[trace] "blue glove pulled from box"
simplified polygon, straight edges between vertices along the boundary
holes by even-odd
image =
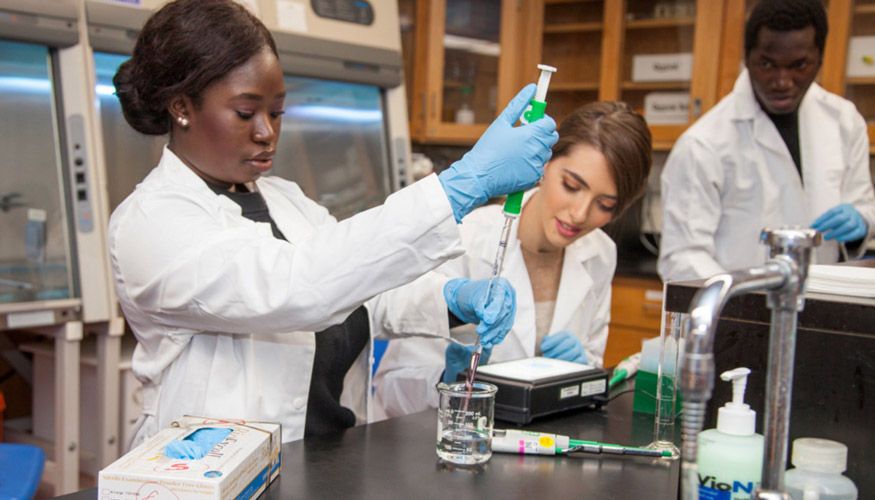
[[[181,440],[172,441],[165,445],[164,451],[164,455],[171,459],[194,460],[202,458],[217,444],[226,438],[232,431],[232,429],[226,428],[201,428]]]

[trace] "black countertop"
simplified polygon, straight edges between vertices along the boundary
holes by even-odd
[[[433,410],[353,428],[335,435],[301,440],[283,445],[281,474],[262,495],[261,500],[314,499],[435,499],[502,498],[677,499],[679,461],[626,456],[582,454],[568,456],[546,456],[495,454],[487,464],[472,468],[459,468],[441,462],[435,452],[437,411]],[[538,419],[523,428],[568,435],[573,438],[636,446],[647,445],[653,438],[653,415],[632,414],[632,393],[621,395],[600,410],[591,409]],[[93,500],[99,496],[94,488],[61,497],[68,500]],[[497,428],[514,426],[498,421]]]

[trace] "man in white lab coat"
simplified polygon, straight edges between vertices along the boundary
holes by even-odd
[[[732,92],[681,136],[668,158],[662,174],[663,226],[658,271],[664,281],[695,279],[765,263],[766,247],[758,242],[761,229],[789,225],[812,227],[824,233],[824,243],[816,250],[816,264],[836,263],[844,250],[850,259],[862,255],[873,232],[875,201],[869,167],[869,143],[865,121],[851,102],[828,92],[813,82],[821,65],[827,30],[826,14],[818,0],[780,0],[760,3],[752,12],[745,29],[745,60],[747,68],[739,77]]]

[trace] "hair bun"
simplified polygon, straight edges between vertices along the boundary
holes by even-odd
[[[132,58],[122,64],[114,76],[113,81],[123,114],[129,125],[139,132],[149,135],[162,135],[169,132],[169,128],[166,109],[151,109],[154,105],[154,101],[143,96],[148,96],[148,92],[141,92],[137,83],[145,80],[136,77],[137,72],[136,61]]]

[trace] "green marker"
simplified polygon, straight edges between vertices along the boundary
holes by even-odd
[[[622,360],[613,371],[613,375],[609,381],[608,385],[609,389],[618,383],[631,377],[636,374],[639,363],[640,363],[641,353],[639,352]]]
[[[602,443],[591,441],[570,440],[571,448],[562,450],[557,449],[556,454],[565,454],[577,452],[603,454],[629,455],[659,458],[671,458],[672,454],[670,451],[656,450],[644,448],[630,447],[613,444]]]

